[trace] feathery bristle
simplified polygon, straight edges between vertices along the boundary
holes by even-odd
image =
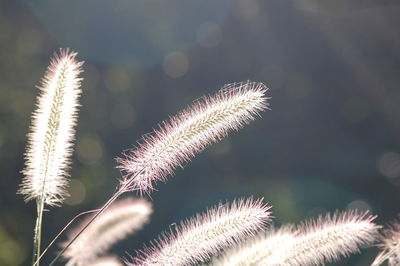
[[[332,215],[321,216],[316,220],[312,220],[304,223],[297,229],[301,232],[296,236],[296,242],[292,245],[293,253],[288,254],[286,261],[295,265],[318,265],[338,260],[342,256],[346,257],[353,253],[359,252],[361,246],[366,246],[372,244],[376,239],[379,227],[372,222],[376,217],[369,215],[367,211],[361,214],[356,211],[347,211],[349,212],[336,213]]]
[[[266,94],[267,88],[263,83],[245,82],[243,83],[236,83],[224,86],[222,90],[213,96],[204,97],[182,112],[159,125],[158,129],[154,130],[153,134],[144,136],[141,141],[138,148],[127,153],[124,158],[116,158],[120,164],[118,167],[124,175],[120,185],[124,191],[137,190],[141,193],[148,193],[153,190],[153,182],[166,180],[167,175],[172,175],[175,168],[181,166],[209,145],[220,140],[227,135],[229,131],[237,130],[255,118],[259,113],[268,107]]]
[[[393,266],[400,265],[400,218],[396,221],[391,223],[388,229],[384,230],[383,234],[381,237],[381,243],[379,246],[383,249],[381,253],[378,254],[372,265],[381,265],[384,261],[388,260],[388,265]]]
[[[372,222],[375,217],[371,216],[366,213],[359,214],[353,211],[348,212],[338,213],[332,215],[321,216],[316,220],[312,220],[304,223],[293,230],[292,227],[284,227],[275,233],[265,235],[250,241],[236,248],[232,251],[227,251],[220,259],[216,259],[214,265],[259,265],[282,266],[286,265],[297,266],[320,265],[338,260],[342,256],[346,256],[359,251],[360,246],[365,246],[373,243],[376,238],[379,227]]]
[[[148,222],[150,214],[152,213],[152,208],[150,203],[141,199],[126,198],[118,201],[112,205],[81,234],[71,246],[67,249],[63,255],[68,261],[67,265],[86,265],[108,250],[111,246],[128,235],[142,228],[144,224]],[[68,244],[70,240],[74,238],[77,233],[87,224],[91,217],[90,217],[85,220],[74,230],[69,235],[69,239],[62,244],[64,245]]]
[[[108,256],[106,257],[102,257],[98,259],[97,259],[89,264],[88,266],[123,266],[122,262],[115,256]]]
[[[259,262],[264,258],[272,256],[278,252],[283,252],[287,251],[283,247],[289,243],[293,242],[295,237],[293,226],[287,225],[278,230],[272,229],[265,233],[263,233],[240,244],[233,248],[226,250],[220,257],[213,259],[213,260],[211,265],[218,266],[236,266],[259,265]]]
[[[53,206],[60,205],[67,194],[65,190],[68,183],[66,178],[68,175],[67,170],[70,163],[70,159],[73,149],[73,143],[75,131],[74,127],[76,123],[79,103],[78,102],[81,92],[79,75],[82,71],[81,69],[82,63],[75,60],[77,54],[66,49],[54,55],[42,81],[41,91],[37,101],[37,109],[33,112],[25,159],[26,168],[22,171],[25,176],[22,182],[19,193],[24,195],[26,200],[38,199],[43,200],[45,204]]]
[[[359,252],[360,246],[366,246],[371,244],[375,241],[379,227],[372,222],[375,218],[366,212],[361,214],[354,211],[333,214],[331,215],[321,216],[316,220],[307,221],[298,227],[298,232],[293,241],[289,241],[286,245],[282,246],[283,249],[270,257],[266,258],[261,261],[261,265],[296,265],[300,266],[313,265],[321,265],[338,260],[342,256],[348,256],[353,253]]]
[[[269,221],[270,213],[267,209],[271,208],[262,202],[262,199],[256,200],[249,198],[235,201],[231,204],[220,204],[208,210],[204,213],[200,215],[199,214],[185,221],[172,230],[163,233],[158,239],[151,243],[151,247],[145,247],[143,251],[137,252],[137,256],[131,265],[161,265],[166,266],[191,265],[210,258],[214,254],[223,248],[228,247],[234,244],[264,228]]]

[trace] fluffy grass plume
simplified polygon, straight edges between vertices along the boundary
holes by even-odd
[[[376,218],[365,213],[359,214],[353,211],[349,212],[337,213],[333,215],[320,216],[317,220],[313,220],[306,222],[294,229],[287,227],[270,234],[256,238],[230,251],[228,251],[212,265],[259,265],[282,266],[286,265],[297,266],[320,265],[338,260],[342,256],[346,256],[359,251],[360,246],[365,246],[370,244],[376,239],[378,227],[372,221]]]
[[[105,257],[102,257],[97,259],[88,265],[89,266],[123,266],[122,262],[115,256],[109,256]]]
[[[27,201],[34,199],[42,201],[46,204],[51,206],[60,205],[67,194],[66,189],[67,183],[66,176],[68,176],[67,170],[70,163],[70,158],[72,153],[74,136],[75,132],[74,127],[76,123],[79,103],[78,102],[81,92],[79,75],[81,71],[82,62],[78,62],[75,58],[77,54],[65,48],[53,57],[40,87],[40,94],[37,99],[37,109],[33,112],[32,119],[25,158],[25,169],[22,171],[25,176],[20,187],[19,193],[24,195]]]
[[[151,247],[145,247],[144,250],[137,252],[137,257],[133,259],[133,263],[128,263],[128,265],[161,265],[165,266],[192,265],[208,259],[223,248],[233,245],[244,238],[255,233],[264,227],[269,221],[270,214],[268,210],[270,207],[263,203],[262,199],[256,200],[249,198],[235,201],[231,204],[220,204],[183,222],[175,228],[168,232],[164,232],[160,237],[151,244]]]
[[[154,182],[160,180],[165,182],[167,175],[173,175],[173,170],[187,162],[210,144],[219,141],[231,131],[237,130],[255,118],[259,113],[268,107],[266,94],[267,88],[263,83],[245,82],[225,85],[216,95],[205,97],[197,101],[191,106],[182,112],[159,125],[152,134],[144,136],[140,142],[139,147],[126,153],[123,158],[118,158],[119,168],[124,175],[120,185],[124,190],[137,190],[141,193],[148,193],[154,189]]]
[[[367,246],[373,243],[376,239],[379,227],[373,221],[376,217],[368,214],[368,212],[358,213],[355,211],[347,211],[349,212],[336,213],[332,215],[321,216],[316,220],[312,220],[304,223],[298,228],[299,232],[296,236],[296,240],[288,246],[291,252],[281,252],[282,257],[278,261],[284,264],[278,263],[274,265],[320,265],[339,260],[342,256],[346,257],[353,253],[359,252],[361,247]]]
[[[286,252],[283,248],[289,243],[293,243],[295,236],[293,229],[294,227],[287,225],[278,230],[271,229],[267,233],[263,233],[247,241],[225,251],[222,255],[217,258],[214,258],[211,265],[216,266],[236,266],[259,265],[263,258],[270,257],[279,252]]]
[[[150,203],[141,199],[126,198],[122,200],[117,201],[112,205],[80,235],[72,245],[67,249],[63,255],[64,258],[68,259],[67,265],[87,265],[110,248],[114,244],[125,237],[129,234],[142,228],[143,225],[148,222],[150,214],[152,213],[152,208]],[[82,227],[86,225],[90,217],[85,220],[74,230],[69,233],[69,239],[64,243],[66,244],[79,232]]]
[[[374,266],[383,264],[387,260],[389,266],[393,266],[400,265],[400,218],[391,224],[388,229],[384,230],[383,234],[381,237],[381,242],[380,247],[384,250],[377,256],[372,265]]]

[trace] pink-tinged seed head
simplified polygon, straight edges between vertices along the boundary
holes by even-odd
[[[293,265],[297,266],[316,265],[323,265],[330,262],[336,261],[353,253],[359,252],[360,247],[365,247],[372,244],[376,239],[379,226],[373,223],[375,216],[371,216],[367,212],[361,213],[354,211],[347,211],[349,212],[336,213],[332,215],[321,216],[317,219],[308,221],[298,226],[293,238],[284,244],[271,255],[264,258],[260,261],[260,265]]]
[[[88,227],[83,232],[64,253],[62,256],[68,260],[67,266],[80,265],[87,265],[103,254],[117,242],[123,239],[130,234],[142,228],[145,223],[147,223],[152,212],[152,208],[150,203],[142,199],[126,198],[115,202],[97,219]],[[81,230],[87,224],[91,217],[83,221],[73,230],[69,233],[68,240],[62,244],[67,245]]]
[[[295,233],[294,226],[290,225],[286,225],[278,229],[270,229],[266,232],[263,232],[255,237],[251,238],[244,242],[232,248],[226,250],[219,256],[213,259],[210,265],[217,266],[236,266],[257,265],[261,265],[261,261],[266,258],[276,255],[277,252],[285,252],[284,247],[295,241]]]
[[[267,88],[263,83],[249,82],[227,84],[215,95],[202,98],[185,110],[160,124],[151,135],[145,135],[139,143],[139,147],[126,153],[123,158],[117,158],[123,177],[120,184],[120,188],[125,191],[137,190],[141,193],[148,193],[153,190],[155,181],[166,181],[166,177],[173,174],[174,169],[183,165],[208,146],[222,139],[231,131],[237,130],[256,118],[260,112],[268,108]]]
[[[188,265],[193,265],[197,263],[208,259],[222,249],[237,243],[263,229],[270,220],[269,206],[262,203],[262,199],[256,200],[249,198],[235,201],[231,204],[221,204],[209,209],[204,214],[199,214],[183,222],[175,228],[161,234],[158,239],[154,240],[149,247],[145,247],[144,250],[137,252],[137,257],[133,259],[133,263],[128,263],[128,265],[142,265],[146,266],[155,265],[171,266]]]
[[[107,257],[102,257],[97,259],[89,264],[86,265],[88,266],[123,266],[123,265],[119,258],[115,256],[105,256]]]
[[[19,193],[24,195],[26,200],[33,200],[31,199],[43,200],[45,204],[53,206],[60,205],[67,194],[66,189],[67,183],[68,169],[73,148],[73,143],[75,132],[74,126],[76,125],[79,104],[78,102],[81,92],[79,75],[82,71],[81,67],[83,63],[76,60],[76,53],[64,49],[53,57],[40,87],[40,94],[37,99],[37,108],[32,115],[32,120],[25,157],[25,168],[22,172],[25,176],[22,182]]]
[[[287,225],[278,230],[263,234],[231,249],[226,251],[218,258],[214,259],[211,265],[218,266],[224,266],[263,265],[276,266],[291,265],[296,266],[321,265],[338,260],[341,256],[346,256],[359,251],[360,247],[372,244],[376,238],[379,227],[372,222],[375,217],[370,215],[366,212],[360,213],[352,211],[331,215],[321,216],[317,219],[308,221],[296,227],[292,225]]]

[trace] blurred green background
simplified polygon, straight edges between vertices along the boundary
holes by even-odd
[[[291,0],[246,1],[223,0],[219,1],[103,0],[36,1],[0,0],[0,188],[0,265],[26,265],[30,264],[35,210],[33,202],[25,204],[21,196],[15,194],[21,181],[26,137],[40,82],[52,54],[61,47],[68,47],[79,53],[78,60],[84,60],[83,91],[71,175],[70,197],[62,208],[51,208],[44,216],[43,246],[77,213],[98,207],[108,199],[115,189],[120,176],[114,159],[159,123],[203,95],[213,93],[226,83],[248,80],[265,82],[270,89],[271,109],[260,119],[203,152],[159,188],[152,196],[155,211],[151,222],[139,233],[121,242],[111,251],[121,256],[132,253],[171,225],[220,201],[245,196],[263,197],[273,206],[274,224],[297,222],[330,211],[356,208],[377,214],[379,223],[389,222],[400,212],[400,16],[399,1]],[[373,248],[334,265],[368,265],[377,251]],[[58,248],[53,248],[48,255],[54,255]],[[52,256],[44,258],[45,265]]]

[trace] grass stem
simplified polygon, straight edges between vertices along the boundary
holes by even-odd
[[[41,235],[42,221],[43,215],[44,203],[43,199],[39,199],[38,201],[37,199],[37,216],[34,234],[33,256],[32,265],[37,265],[39,266],[39,262],[37,262],[38,258],[40,257],[41,243]]]

